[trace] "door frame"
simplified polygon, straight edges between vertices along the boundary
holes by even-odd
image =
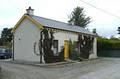
[[[67,59],[69,58],[68,47],[69,49],[69,44],[68,40],[64,40],[64,58]]]

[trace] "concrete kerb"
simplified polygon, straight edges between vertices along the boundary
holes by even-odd
[[[19,60],[11,61],[5,61],[5,62],[17,64],[30,65],[40,67],[54,68],[59,67],[67,67],[72,66],[76,64],[84,63],[84,62],[88,62],[100,59],[102,58],[95,58],[93,59],[86,59],[82,61],[83,62],[78,61],[67,60],[63,62],[51,63],[46,64],[48,63],[44,63],[40,64],[39,62],[35,62],[21,61],[22,60],[18,61]]]
[[[61,67],[65,67],[72,66],[76,64],[81,63],[82,62],[75,61],[71,61],[71,62],[66,61],[64,62],[60,62],[47,64],[42,64],[44,65],[40,64],[34,64],[37,66],[41,66],[42,65],[44,67],[50,67],[48,68],[52,67],[50,68],[54,67],[52,68]]]
[[[67,67],[71,66],[82,63],[87,62],[93,61],[96,60],[103,59],[99,57],[98,58],[86,59],[85,58],[82,62],[77,60],[75,61],[69,59],[64,62],[60,62],[47,64],[35,64],[36,66],[49,67]]]
[[[64,67],[71,66],[78,63],[82,63],[81,62],[75,61],[66,61],[62,62],[50,63],[44,63],[40,64],[39,62],[35,62],[21,61],[16,60],[14,61],[5,61],[5,62],[17,64],[29,65],[41,67],[50,67],[48,68],[53,67],[53,68],[56,67]]]

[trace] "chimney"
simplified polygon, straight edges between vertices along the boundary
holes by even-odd
[[[28,7],[30,8],[26,9],[27,14],[29,15],[33,15],[34,11],[35,10],[31,8],[31,6]]]
[[[71,25],[74,25],[74,22],[73,21],[69,21],[67,22]]]

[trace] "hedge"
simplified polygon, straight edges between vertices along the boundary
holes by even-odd
[[[98,37],[97,40],[97,47],[98,51],[101,50],[120,50],[120,39],[116,38],[107,39],[107,38]]]

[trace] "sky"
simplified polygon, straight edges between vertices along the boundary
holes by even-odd
[[[91,6],[84,3],[79,0],[0,0],[0,33],[4,28],[8,27],[9,28],[14,27],[16,23],[17,23],[24,13],[26,13],[26,9],[30,6],[34,9],[34,15],[35,15],[51,19],[56,20],[67,23],[69,19],[68,16],[70,15],[74,8],[78,7],[76,6],[83,7],[84,9],[86,17],[87,16],[93,17],[91,18],[92,22],[88,25],[87,30],[88,28],[91,32],[92,30],[92,29],[96,28],[98,35],[102,36],[103,37],[108,37],[108,38],[112,36],[116,37],[120,37],[118,34],[118,30],[117,32],[118,27],[120,27],[120,4],[119,6],[120,0],[83,0],[86,2],[104,10],[108,12],[117,16],[119,17],[116,17],[101,11]]]

